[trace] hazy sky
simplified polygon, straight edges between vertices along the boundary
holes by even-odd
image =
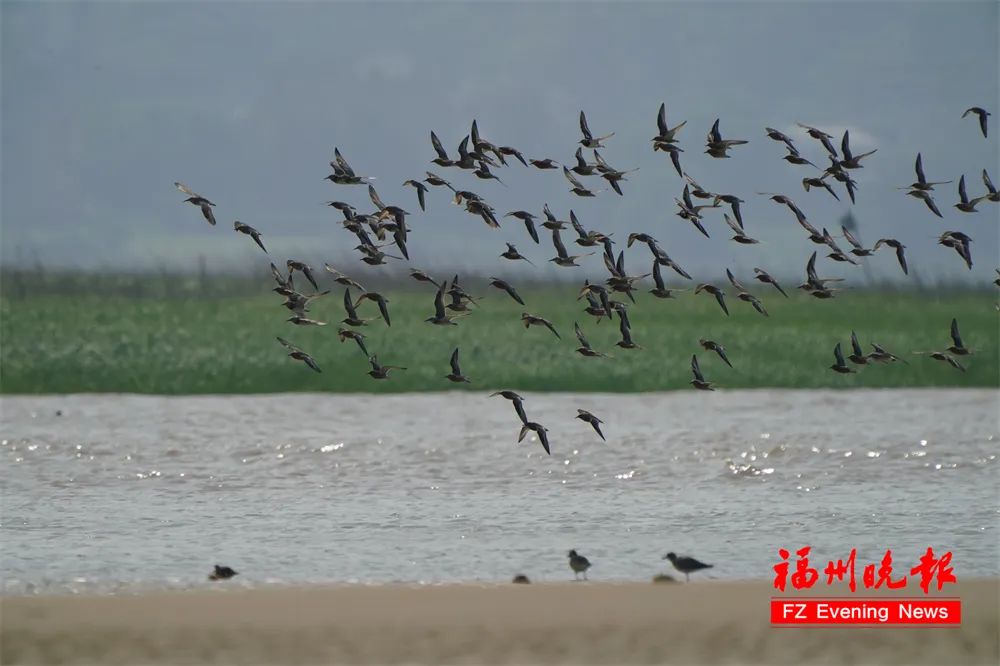
[[[402,181],[430,170],[482,195],[501,212],[522,208],[539,212],[546,201],[565,219],[571,206],[586,226],[614,233],[621,247],[630,231],[646,231],[697,278],[720,279],[727,265],[744,274],[754,265],[797,276],[814,248],[788,211],[755,192],[788,193],[818,227],[836,228],[850,204],[800,186],[810,169],[785,163],[783,146],[764,137],[765,125],[792,133],[804,155],[826,167],[823,149],[793,126],[799,120],[838,134],[849,127],[856,151],[879,148],[854,175],[860,185],[855,213],[865,242],[889,235],[906,243],[914,272],[924,279],[987,280],[998,263],[1000,205],[985,202],[972,216],[955,210],[957,177],[965,173],[970,196],[981,194],[984,166],[998,185],[998,2],[790,3],[274,3],[3,2],[2,11],[2,259],[86,267],[193,267],[199,254],[220,268],[267,266],[261,251],[231,228],[234,218],[259,228],[273,256],[336,262],[363,276],[353,236],[339,227],[340,214],[323,203],[338,198],[370,211],[365,187],[335,186],[323,180],[337,145],[359,173],[375,176],[381,198],[410,210],[412,265],[431,270],[454,266],[496,272],[513,266],[498,257],[508,239],[539,265],[535,275],[557,274],[549,236],[537,247],[512,217],[497,232],[450,203],[444,189],[431,189],[425,214]],[[430,164],[432,128],[452,152],[476,117],[485,138],[521,148],[528,156],[569,161],[577,145],[579,109],[585,109],[595,133],[617,132],[602,155],[618,168],[641,168],[624,184],[625,198],[606,191],[594,199],[575,198],[559,171],[538,171],[515,164],[497,172],[508,187]],[[673,213],[683,185],[664,154],[651,151],[657,106],[663,100],[672,126],[682,120],[683,167],[707,189],[741,196],[747,231],[763,243],[748,248],[731,242],[719,210],[707,213],[710,240]],[[956,182],[939,187],[936,196],[944,221],[895,188],[912,182],[916,151],[922,151],[928,178]],[[705,135],[717,116],[725,136],[750,140],[724,161],[703,155]],[[179,179],[217,203],[218,227],[211,228],[171,185]],[[934,240],[943,230],[963,230],[973,238],[974,271]],[[975,119],[960,116],[972,104],[991,109],[989,141],[982,137]],[[868,260],[876,278],[900,275],[891,253]],[[649,270],[647,250],[634,247],[627,255],[632,272]],[[861,275],[860,270],[829,265],[824,274]],[[603,270],[596,255],[586,261],[593,274]]]

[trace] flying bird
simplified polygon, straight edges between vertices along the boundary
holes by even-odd
[[[215,204],[206,198],[196,193],[180,182],[174,182],[175,187],[183,193],[189,195],[185,201],[199,207],[204,217],[210,225],[215,226],[216,222],[212,208]]]
[[[389,365],[384,366],[379,363],[376,356],[374,355],[369,357],[369,362],[372,368],[368,373],[373,379],[388,379],[391,370],[404,370],[408,369],[405,367]]]
[[[533,325],[542,325],[549,329],[557,338],[561,339],[561,337],[551,323],[546,319],[524,312],[521,314],[521,320],[526,329]]]
[[[534,431],[547,454],[551,455],[549,443],[547,435],[547,429],[538,423],[529,421],[524,421],[519,434],[518,440],[519,444],[524,438],[528,431]]]
[[[425,205],[425,195],[428,189],[426,185],[419,181],[411,179],[404,181],[403,186],[411,186],[416,190],[419,204],[422,211],[426,210]]]
[[[971,107],[964,112],[962,116],[964,118],[971,113],[976,115],[978,117],[980,128],[984,138],[988,138],[988,134],[987,119],[991,114],[981,107]]]
[[[606,354],[594,350],[584,334],[578,323],[574,323],[574,328],[576,336],[580,344],[576,351],[583,356],[588,357],[607,357]]]
[[[716,119],[706,139],[706,145],[708,149],[704,152],[715,158],[726,158],[730,157],[727,152],[731,147],[748,143],[746,140],[741,140],[723,139],[719,127],[720,120]]]
[[[704,379],[698,363],[697,356],[693,354],[691,362],[691,370],[693,375],[693,379],[690,382],[696,389],[710,391],[714,391],[712,384]]]
[[[488,397],[500,396],[511,401],[519,418],[523,424],[529,423],[523,407],[523,397],[511,390],[502,390],[493,393]]]
[[[906,246],[896,239],[885,238],[877,240],[873,248],[873,252],[878,250],[883,244],[894,249],[896,254],[897,260],[905,276],[908,274],[908,269],[904,251]]]
[[[723,290],[710,284],[704,283],[700,283],[696,287],[694,292],[696,295],[704,291],[705,292],[714,295],[719,305],[725,314],[729,316],[728,309],[726,305]]]
[[[525,305],[522,299],[508,282],[491,276],[489,285],[504,291],[514,300],[519,304],[523,306]]]
[[[590,424],[603,441],[607,441],[606,440],[599,426],[604,422],[588,411],[582,409],[578,409],[578,415],[574,417]]]
[[[714,341],[701,338],[698,343],[707,351],[714,351],[731,369],[733,366],[728,358],[724,347],[718,343]]]
[[[840,342],[834,347],[835,363],[829,367],[834,371],[842,374],[855,373],[856,371],[851,368],[846,364],[842,351]]]
[[[257,230],[250,226],[238,221],[234,221],[234,230],[247,235],[251,237],[260,248],[267,253],[267,251],[261,240],[261,234]]]
[[[471,383],[471,381],[463,374],[459,364],[459,348],[457,346],[450,357],[450,362],[451,372],[445,377],[450,381],[456,383]]]
[[[960,200],[954,207],[963,212],[969,213],[976,212],[976,207],[980,201],[986,199],[986,196],[977,197],[971,200],[969,198],[966,192],[964,173],[960,178],[958,189]]]
[[[606,140],[614,136],[615,132],[599,137],[594,137],[589,128],[584,111],[581,110],[579,118],[580,127],[583,138],[579,143],[586,148],[593,149],[603,147],[602,141]]]
[[[289,351],[288,356],[294,359],[301,361],[317,373],[321,373],[321,370],[312,357],[301,349],[281,337],[276,338],[283,347]]]
[[[782,295],[788,298],[787,294],[778,283],[770,274],[763,270],[755,267],[754,269],[754,279],[755,279],[763,283],[770,284],[776,288]]]

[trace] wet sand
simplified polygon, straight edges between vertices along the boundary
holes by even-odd
[[[499,663],[650,663],[713,664],[717,663],[996,664],[1000,658],[999,581],[963,581],[944,590],[963,599],[963,623],[957,628],[774,628],[769,625],[768,601],[774,591],[768,582],[699,582],[688,584],[612,583],[566,583],[488,586],[469,585],[419,586],[396,585],[242,589],[223,582],[203,591],[161,592],[127,596],[61,596],[9,597],[2,599],[1,663],[455,663],[476,664]]]

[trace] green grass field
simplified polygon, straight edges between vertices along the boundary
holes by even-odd
[[[409,367],[383,382],[367,377],[368,363],[353,341],[338,342],[336,322],[343,317],[341,287],[313,304],[311,316],[331,323],[324,327],[298,327],[284,321],[288,314],[275,294],[239,295],[238,289],[195,298],[144,291],[136,295],[108,289],[99,297],[92,289],[15,293],[6,288],[0,303],[0,386],[3,393],[129,392],[167,394],[314,391],[367,392],[513,388],[528,391],[646,391],[689,388],[691,355],[697,352],[705,377],[721,388],[774,387],[802,388],[837,387],[998,386],[998,317],[992,292],[939,293],[846,291],[833,300],[819,301],[798,292],[787,300],[770,288],[756,290],[771,314],[767,319],[730,296],[731,317],[725,317],[711,296],[681,292],[675,300],[660,300],[641,292],[630,312],[634,340],[645,348],[629,352],[613,346],[619,338],[617,323],[597,322],[585,313],[572,285],[524,289],[525,309],[504,294],[470,278],[462,284],[475,295],[484,296],[481,307],[455,327],[437,327],[422,321],[433,313],[433,287],[383,291],[390,300],[391,328],[378,319],[363,329],[369,349],[384,363]],[[847,353],[852,328],[865,346],[873,340],[910,362],[865,367],[856,375],[843,376],[830,371],[835,343],[842,342]],[[966,345],[979,351],[963,360],[967,373],[910,352],[947,348],[951,317],[958,317]],[[311,353],[324,371],[319,375],[286,356],[276,337],[282,336]],[[462,367],[474,383],[460,387],[445,380],[450,352],[460,346]],[[585,358],[575,353],[574,321],[579,321],[594,347],[614,358]],[[543,328],[524,329],[519,320],[522,309],[550,319],[563,337],[560,341]],[[701,336],[725,344],[735,370],[697,345]],[[377,306],[367,301],[360,308],[361,316],[377,316]]]

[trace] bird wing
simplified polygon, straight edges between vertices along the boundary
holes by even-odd
[[[440,158],[444,160],[449,160],[448,156],[442,144],[437,136],[434,131],[431,131],[431,139],[433,147],[435,151]]]
[[[851,341],[852,349],[854,354],[860,356],[864,356],[863,351],[859,343],[855,332],[852,329],[851,337]]]
[[[385,204],[383,203],[374,187],[370,183],[368,186],[368,191],[370,199],[375,206],[381,211],[385,210],[386,208]]]
[[[669,128],[666,121],[665,108],[665,103],[661,103],[657,117],[658,135],[665,135],[669,133]]]
[[[926,183],[926,180],[922,165],[922,157],[921,153],[918,153],[915,164],[915,168],[917,179],[919,183]]]
[[[588,125],[584,111],[581,110],[579,118],[580,128],[583,135],[586,140],[590,141],[593,137]]]
[[[585,238],[587,234],[583,227],[579,222],[573,211],[574,210],[570,210],[570,220],[573,227],[581,238]]]
[[[737,235],[742,235],[743,231],[732,219],[728,214],[724,213],[724,220]]]
[[[349,288],[345,288],[344,299],[343,299],[345,311],[349,318],[353,319],[357,318],[356,310],[351,298]]]
[[[846,364],[842,353],[841,344],[837,343],[834,350],[835,357],[837,364],[842,366]]]
[[[700,370],[700,367],[696,355],[692,355],[691,368],[694,378],[699,381],[704,382],[703,376]]]
[[[951,323],[950,334],[955,346],[960,348],[964,347],[959,331],[959,327],[957,322],[957,318],[953,318]]]
[[[997,191],[990,178],[988,173],[986,169],[983,169],[982,174],[982,179],[985,186],[991,195],[997,192]]]
[[[181,182],[174,182],[174,185],[177,189],[191,197],[198,198],[205,198],[200,195],[196,193],[189,188]]]
[[[551,455],[550,447],[547,436],[547,432],[542,426],[538,426],[534,429],[537,434],[542,445],[547,454]]]
[[[552,239],[554,247],[559,258],[566,258],[568,255],[567,251],[563,243],[558,229],[552,229]]]
[[[846,226],[842,225],[841,228],[845,239],[855,248],[859,249],[863,249],[863,247],[857,239],[850,231]]]
[[[453,374],[460,377],[462,373],[459,364],[459,349],[460,348],[456,347],[451,356],[450,360],[450,364]]]
[[[968,203],[968,198],[965,186],[964,174],[960,177],[960,181],[958,187],[958,191],[961,203]]]
[[[582,347],[590,349],[590,345],[579,326],[575,321],[574,328],[576,336]]]
[[[815,265],[817,254],[814,250],[808,261],[806,269],[808,281],[818,281],[818,276],[815,270]]]
[[[578,181],[568,169],[564,165],[563,169],[564,175],[571,184],[576,188],[585,189],[582,184]]]
[[[745,287],[736,279],[731,270],[727,268],[726,273],[729,281],[738,291],[745,292],[747,291]]]
[[[302,350],[285,339],[279,336],[276,338],[283,347],[291,351],[302,351]]]
[[[445,285],[447,283],[442,283],[439,287],[436,293],[434,302],[435,312],[435,317],[440,319],[445,317],[445,310],[443,300],[443,296]]]
[[[335,161],[346,174],[353,177],[356,174],[347,161],[343,157],[336,146],[335,148]]]
[[[853,159],[850,149],[849,144],[849,130],[845,130],[842,139],[841,148],[845,161]]]
[[[714,123],[711,129],[710,134],[710,141],[717,143],[722,141],[721,134],[719,128],[720,119],[717,118]]]
[[[652,273],[655,285],[659,289],[665,289],[665,285],[663,280],[659,261],[654,259]]]

